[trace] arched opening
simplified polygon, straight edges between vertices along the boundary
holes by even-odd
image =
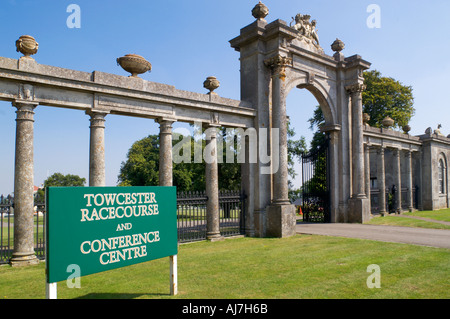
[[[446,193],[445,190],[445,167],[443,159],[441,159],[439,160],[438,169],[438,184],[439,192],[440,194],[444,194]]]
[[[304,221],[331,222],[330,209],[330,189],[329,139],[328,134],[321,131],[322,126],[333,123],[333,116],[327,100],[318,85],[306,84],[303,78],[291,83],[290,91],[287,97],[286,104],[290,127],[289,132],[294,135],[288,137],[288,144],[290,177],[289,190],[291,202],[296,206],[298,218]],[[302,147],[301,154],[297,151]]]

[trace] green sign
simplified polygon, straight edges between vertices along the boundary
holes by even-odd
[[[176,255],[178,248],[177,242],[176,187],[48,187],[47,192],[47,283],[52,283],[65,280],[72,274],[68,272],[68,265],[78,265],[82,276],[109,270],[160,258]]]

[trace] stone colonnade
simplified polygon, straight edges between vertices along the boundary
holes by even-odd
[[[407,194],[406,201],[408,210],[412,211],[414,207],[413,202],[413,174],[412,155],[413,151],[408,149],[404,150],[397,148],[389,148],[393,154],[393,178],[394,182],[393,186],[396,188],[395,195],[395,209],[396,213],[400,213],[402,210],[402,184],[405,185],[407,189]],[[365,191],[366,195],[370,200],[370,153],[373,151],[376,155],[376,168],[377,166],[376,176],[379,192],[378,203],[380,208],[379,213],[382,215],[389,213],[386,209],[386,167],[385,154],[388,147],[381,145],[371,145],[368,143],[365,144],[365,156],[364,156],[366,168],[365,173]],[[402,183],[402,155],[405,158],[403,162],[405,166],[406,177],[406,181]]]
[[[14,250],[10,262],[12,266],[20,266],[33,264],[38,262],[34,249],[33,227],[34,223],[34,199],[33,195],[34,181],[34,161],[33,157],[34,131],[34,113],[37,103],[30,103],[14,102],[13,106],[17,108],[16,115],[15,171],[14,192],[15,196],[14,245]],[[219,221],[218,169],[216,132],[218,125],[208,124],[207,148],[211,156],[207,157],[205,174],[207,182],[206,194],[208,198],[207,205],[207,239],[216,240],[224,238],[220,235]],[[105,186],[105,123],[108,112],[89,111],[85,113],[90,116],[89,186]],[[172,151],[172,125],[176,120],[161,118],[156,120],[160,125],[160,155],[159,186],[173,186],[172,170],[173,166]]]

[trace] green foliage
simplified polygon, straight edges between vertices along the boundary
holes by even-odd
[[[64,175],[58,172],[53,174],[45,180],[43,185],[44,187],[43,189],[39,189],[36,196],[36,202],[45,202],[45,193],[44,189],[47,187],[81,187],[85,186],[86,180],[85,178],[81,178],[80,176],[70,174]]]
[[[394,121],[394,127],[401,128],[408,124],[414,114],[415,110],[413,106],[414,100],[411,86],[403,86],[400,82],[388,77],[382,77],[380,72],[376,70],[364,72],[364,83],[367,89],[362,93],[363,105],[363,111],[369,114],[370,118],[368,124],[375,127],[382,127],[382,120],[389,115]]]
[[[77,186],[82,187],[86,183],[86,179],[84,178],[79,177],[78,175],[74,175],[70,174],[64,175],[60,173],[54,173],[54,174],[47,178],[44,182],[44,187],[57,186],[65,187],[72,186]]]
[[[151,135],[147,137],[137,141],[133,144],[128,152],[126,162],[122,162],[118,179],[119,179],[119,186],[157,186],[159,182],[158,170],[159,162],[159,135]]]
[[[301,157],[303,153],[306,149],[306,144],[305,137],[301,136],[300,139],[296,140],[292,138],[295,136],[295,130],[291,127],[288,121],[287,137],[288,135],[288,174],[291,179],[294,179],[297,175],[294,167],[295,161],[300,161]],[[301,194],[300,189],[295,190],[293,187],[293,184],[291,180],[289,180],[289,198],[292,202],[299,198]]]
[[[159,135],[151,135],[134,143],[127,154],[127,160],[122,163],[118,180],[120,186],[155,186],[159,184]],[[204,191],[206,187],[205,174],[205,162],[195,163],[195,139],[176,134],[174,134],[173,145],[179,145],[180,157],[186,156],[184,161],[177,163],[173,163],[173,185],[176,186],[178,191]],[[225,159],[218,163],[219,189],[234,190],[240,190],[240,179],[241,165],[237,161],[236,147],[238,142],[234,140],[232,147],[235,153],[233,163],[225,163]],[[223,140],[230,138],[226,134],[225,128],[218,132],[222,135]],[[223,156],[225,158],[227,143],[223,143]],[[202,139],[202,155],[206,142]],[[190,149],[190,154],[184,154],[183,151]],[[221,142],[220,137],[216,141]],[[220,142],[217,147],[221,147]]]

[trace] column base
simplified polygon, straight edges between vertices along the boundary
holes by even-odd
[[[39,259],[36,256],[34,252],[29,252],[31,253],[13,253],[12,257],[9,262],[12,267],[18,267],[34,265],[39,263]]]
[[[266,233],[268,237],[276,237],[280,238],[289,237],[295,235],[296,231],[295,232],[296,223],[295,206],[290,204],[286,205],[281,205],[273,204],[267,207],[267,231]]]
[[[212,234],[207,234],[206,237],[207,240],[212,242],[224,240],[224,237],[219,233],[216,233]]]
[[[349,199],[349,203],[348,220],[349,223],[362,223],[366,222],[370,220],[370,202],[368,198],[352,198],[354,199]]]

